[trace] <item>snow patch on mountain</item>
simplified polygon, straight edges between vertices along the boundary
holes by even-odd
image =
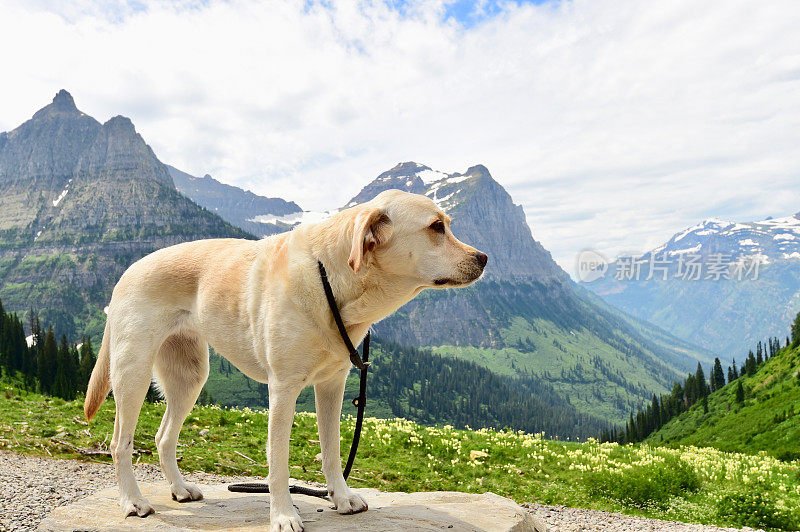
[[[441,198],[436,197],[436,195],[432,198],[437,205],[438,206],[444,210],[446,210],[445,207],[447,206],[447,202],[459,191],[455,191],[455,192],[449,194]]]
[[[303,211],[280,216],[270,214],[264,215],[258,215],[246,221],[268,224],[285,224],[290,226],[307,223],[316,223],[324,220],[330,217],[338,211],[337,210],[320,212],[312,211]]]
[[[783,227],[800,228],[800,220],[795,216],[786,216],[788,217],[777,218],[764,220],[756,223],[776,227]]]
[[[731,222],[713,218],[709,218],[678,233],[665,244],[645,253],[643,257],[664,253],[673,256],[689,253],[700,253],[706,255],[728,255],[734,260],[744,259],[753,260],[757,259],[763,264],[783,260],[800,258],[800,219],[797,215],[751,222]]]
[[[469,179],[472,176],[466,175],[457,175],[453,176],[447,176],[444,178],[434,182],[429,185],[429,189],[424,195],[431,197],[436,201],[444,201],[444,199],[438,199],[438,190],[449,185],[461,183]],[[454,194],[450,194],[451,197]]]
[[[56,199],[52,201],[53,207],[57,207],[62,200],[63,200],[67,193],[69,189],[69,185],[71,184],[72,180],[73,179],[69,179],[67,184],[65,188]]]
[[[703,223],[701,223],[694,226],[688,228],[674,237],[672,241],[677,242],[681,240],[691,233],[700,229],[704,226]]]
[[[437,181],[439,181],[448,177],[449,176],[445,173],[427,168],[415,173],[427,186]]]
[[[688,248],[668,251],[668,255],[672,255],[689,254],[696,253],[701,250],[701,246],[699,243],[698,245]]]

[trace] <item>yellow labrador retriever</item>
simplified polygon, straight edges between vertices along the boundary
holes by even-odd
[[[339,426],[345,381],[352,363],[336,328],[323,291],[317,261],[323,262],[350,338],[356,346],[372,324],[393,312],[424,289],[465,286],[480,278],[488,256],[457,240],[449,229],[450,219],[427,197],[394,190],[381,193],[371,201],[340,212],[323,222],[299,226],[290,232],[255,241],[231,239],[215,239],[186,243],[159,250],[133,264],[123,275],[113,291],[100,353],[87,390],[85,413],[90,421],[112,388],[116,402],[116,417],[111,447],[120,490],[120,503],[125,515],[147,516],[154,510],[139,491],[132,469],[133,436],[142,404],[154,372],[168,405],[156,439],[160,462],[174,498],[180,502],[203,498],[197,486],[185,482],[177,466],[176,449],[179,431],[208,377],[208,344],[252,379],[268,384],[269,404],[268,451],[271,531],[299,531],[304,529],[288,490],[289,441],[297,396],[305,386],[314,385],[324,474],[331,499],[339,513],[356,513],[367,509],[366,501],[347,486],[341,470]]]

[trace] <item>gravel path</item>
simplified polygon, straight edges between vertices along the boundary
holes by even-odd
[[[67,504],[101,489],[116,485],[114,470],[110,464],[61,459],[51,459],[0,451],[0,530],[34,530],[53,508]],[[249,477],[230,477],[197,472],[183,474],[187,481],[200,484],[212,482],[239,482],[253,479]],[[165,481],[159,467],[147,464],[140,464],[134,468],[138,481]]]
[[[588,531],[627,532],[663,531],[672,532],[726,532],[753,531],[757,530],[747,527],[741,529],[735,528],[723,528],[712,526],[691,524],[630,516],[623,514],[584,509],[579,509],[560,506],[553,506],[530,503],[525,503],[521,505],[528,510],[539,523],[544,522],[547,527],[547,532],[571,532]]]
[[[34,530],[40,521],[54,508],[84,497],[93,492],[116,484],[113,466],[104,463],[45,458],[0,451],[0,530]],[[740,529],[722,528],[646,519],[599,511],[524,503],[524,507],[540,522],[546,523],[549,532],[606,531],[642,532],[647,531],[684,532],[728,532]],[[214,482],[234,482],[258,480],[251,477],[230,477],[197,472],[184,474],[188,481],[200,484]],[[163,481],[162,473],[157,466],[142,464],[135,468],[137,479],[141,481]]]

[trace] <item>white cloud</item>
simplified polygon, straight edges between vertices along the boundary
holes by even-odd
[[[210,173],[224,181],[296,201],[306,209],[322,210],[343,204],[371,178],[400,161],[415,160],[445,171],[460,171],[482,162],[525,208],[534,233],[569,272],[578,249],[598,248],[611,257],[619,250],[652,248],[678,230],[710,216],[743,221],[800,211],[800,32],[795,31],[800,5],[792,0],[757,3],[742,0],[645,2],[601,0],[518,6],[510,2],[501,13],[468,29],[442,17],[442,2],[419,2],[402,15],[378,2],[331,1],[329,7],[304,7],[302,2],[210,1],[206,3],[148,4],[147,11],[110,2],[57,4],[21,1],[0,6],[0,47],[3,51],[4,83],[0,85],[0,130],[12,129],[49,101],[59,88],[69,89],[81,109],[103,121],[116,114],[128,115],[162,160],[194,174]]]

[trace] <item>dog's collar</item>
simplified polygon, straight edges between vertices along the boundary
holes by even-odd
[[[322,283],[328,304],[341,337],[350,355],[350,359],[353,365],[360,370],[365,370],[370,364],[368,360],[370,333],[368,330],[363,342],[364,360],[353,345],[347,332],[334,297],[332,289],[327,277],[327,273],[321,261],[318,261],[318,267]]]

